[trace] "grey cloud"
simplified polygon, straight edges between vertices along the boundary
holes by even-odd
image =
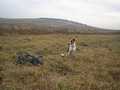
[[[120,24],[120,16],[116,14],[120,14],[120,0],[0,0],[0,17],[9,17],[16,18],[20,17],[23,18],[27,17],[31,18],[42,17],[60,18],[67,19],[71,20],[76,21],[94,26],[103,27],[107,28],[108,26],[112,28],[116,28],[120,27],[118,24]]]

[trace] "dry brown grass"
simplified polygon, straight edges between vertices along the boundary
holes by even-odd
[[[120,36],[118,35],[66,35],[56,34],[53,34],[49,35],[18,35],[0,36],[0,86],[0,90],[120,90]],[[34,55],[42,54],[43,55],[45,60],[43,65],[37,67],[32,65],[28,63],[26,63],[22,65],[18,64],[17,60],[16,51],[20,51]],[[61,57],[61,53],[65,53],[67,48],[67,43],[70,38],[76,38],[77,42],[77,51],[71,56],[64,58]]]

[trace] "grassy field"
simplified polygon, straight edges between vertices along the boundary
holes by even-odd
[[[68,35],[52,34],[50,35],[16,35],[0,36],[0,90],[120,90],[120,35]],[[44,59],[44,63],[43,65],[35,66],[29,63],[21,64],[18,63],[16,52],[19,52],[17,51],[22,51],[22,52],[31,54],[32,55],[43,55]],[[61,53],[66,53],[67,45],[70,38],[75,38],[77,42],[77,49],[74,54],[68,57],[64,58],[61,57]]]

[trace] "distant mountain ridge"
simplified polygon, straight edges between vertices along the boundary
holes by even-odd
[[[76,22],[62,19],[47,18],[43,18],[29,19],[16,19],[4,18],[0,18],[0,22],[2,23],[13,24],[23,24],[32,25],[30,24],[35,25],[44,25],[56,27],[73,27],[76,28],[74,27],[79,28],[96,28],[91,26],[90,26]]]
[[[84,24],[68,20],[63,19],[47,18],[23,18],[19,19],[5,18],[0,18],[0,31],[3,32],[7,33],[9,32],[11,33],[16,32],[14,33],[21,32],[19,33],[24,34],[25,32],[27,33],[31,33],[29,32],[33,33],[33,32],[37,34],[40,33],[75,33],[86,34],[86,33],[90,34],[94,33],[92,34],[101,33],[120,33],[120,31],[109,30],[103,29],[98,28]]]

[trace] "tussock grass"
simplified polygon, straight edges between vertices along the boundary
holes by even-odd
[[[52,34],[50,35],[16,35],[0,36],[0,89],[3,90],[119,90],[120,88],[120,36],[118,35],[66,35],[56,34]],[[18,64],[16,52],[17,52],[19,51],[33,55],[43,55],[45,60],[44,59],[44,63],[42,66],[40,65],[36,67],[29,63],[19,64]],[[70,38],[76,38],[77,42],[77,49],[74,54],[68,57],[63,58],[61,57],[61,53],[65,54],[68,46],[67,45]]]

